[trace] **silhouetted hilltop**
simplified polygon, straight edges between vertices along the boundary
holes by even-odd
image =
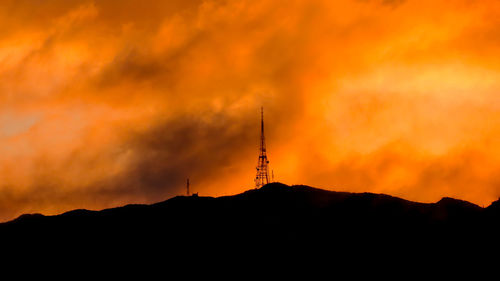
[[[417,249],[424,245],[452,246],[458,240],[462,248],[471,238],[483,243],[496,237],[500,215],[499,201],[484,209],[466,201],[444,198],[435,203],[418,203],[383,194],[335,192],[304,186],[289,186],[279,183],[271,183],[259,189],[250,190],[233,196],[213,197],[179,196],[151,205],[131,205],[99,211],[77,210],[54,216],[44,216],[39,214],[23,215],[14,220],[0,225],[0,235],[11,241],[21,241],[35,245],[44,245],[107,249],[156,250],[170,251],[189,248],[214,247],[234,250],[267,248],[300,249],[320,249],[324,247],[333,247],[338,251],[400,249]]]
[[[493,202],[486,208],[485,209],[491,212],[495,212],[500,211],[500,199],[497,200]]]

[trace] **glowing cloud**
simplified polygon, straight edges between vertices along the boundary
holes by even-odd
[[[383,192],[419,201],[434,201],[443,196],[455,197],[486,205],[500,196],[500,150],[497,143],[500,138],[500,82],[499,34],[500,4],[496,1],[360,1],[192,1],[56,1],[4,1],[0,9],[0,195],[0,219],[6,220],[26,212],[56,213],[73,208],[97,209],[133,202],[155,202],[183,192],[185,177],[191,177],[193,191],[211,195],[232,194],[252,187],[258,144],[260,105],[265,106],[269,157],[278,180],[291,184],[300,183],[338,190]]]

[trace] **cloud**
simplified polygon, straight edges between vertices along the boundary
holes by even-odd
[[[220,195],[240,192],[253,185],[258,140],[259,108],[264,105],[270,160],[278,180],[289,183],[302,183],[345,190],[384,192],[420,201],[432,201],[441,196],[454,196],[486,205],[498,196],[497,175],[500,151],[495,144],[499,136],[499,74],[498,41],[495,35],[500,7],[495,1],[289,1],[285,4],[274,1],[140,1],[73,1],[51,0],[32,5],[31,1],[6,1],[0,10],[0,115],[0,219],[9,219],[25,212],[55,213],[74,208],[97,209],[135,202],[140,203],[154,202],[183,192],[185,177],[190,177],[196,190],[209,195]]]
[[[126,187],[147,189],[141,191],[153,200],[163,194],[169,195],[183,193],[186,178],[200,179],[217,182],[221,179],[228,177],[227,169],[233,167],[238,160],[253,154],[254,150],[250,151],[257,138],[257,132],[253,128],[256,122],[239,118],[230,119],[223,115],[218,114],[202,119],[198,116],[188,115],[182,115],[155,125],[146,131],[131,134],[126,142],[122,144],[127,153],[132,153],[131,163],[124,172],[117,177],[116,189]]]

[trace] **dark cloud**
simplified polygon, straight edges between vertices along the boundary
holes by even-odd
[[[146,81],[150,81],[156,78],[160,75],[167,79],[169,74],[174,74],[174,72],[168,70],[169,64],[162,61],[155,57],[151,57],[140,54],[138,50],[124,50],[117,55],[110,64],[107,65],[105,69],[101,71],[97,77],[97,88],[105,88],[110,86],[114,86],[118,83],[129,82],[140,83]]]
[[[395,7],[396,7],[403,4],[403,3],[407,1],[405,0],[383,0],[382,4],[383,3],[385,5],[389,5]]]
[[[155,125],[146,131],[132,134],[127,142],[123,144],[123,149],[132,151],[134,158],[129,168],[115,179],[116,190],[127,187],[136,188],[145,195],[153,199],[160,195],[169,196],[183,192],[186,178],[191,177],[193,181],[206,182],[227,176],[227,170],[244,158],[255,151],[255,144],[258,139],[257,118],[229,118],[223,115],[216,114],[203,119],[199,116],[187,115],[177,117]]]
[[[145,130],[141,131],[130,130],[124,131],[119,144],[103,153],[89,158],[85,148],[76,149],[61,165],[60,171],[48,168],[45,163],[48,159],[40,158],[37,164],[40,168],[32,187],[33,193],[28,196],[16,193],[14,187],[5,187],[0,196],[0,205],[4,206],[2,213],[5,218],[19,213],[12,209],[12,205],[21,205],[30,206],[24,211],[31,211],[39,209],[49,209],[58,202],[63,202],[56,210],[68,206],[78,206],[82,208],[100,202],[108,202],[112,206],[113,202],[135,202],[139,203],[156,202],[185,192],[185,182],[188,177],[197,185],[196,190],[203,192],[204,184],[208,184],[212,181],[218,182],[218,178],[228,177],[231,172],[238,170],[241,159],[248,158],[250,163],[249,170],[253,167],[254,159],[255,149],[258,138],[258,114],[251,116],[230,117],[220,114],[211,114],[207,115],[185,115],[162,121],[157,120]],[[101,180],[92,181],[90,185],[76,189],[65,186],[63,182],[53,176],[62,171],[85,170],[91,173],[92,169],[106,169],[100,162],[107,157],[109,161],[118,161],[124,154],[127,158],[126,166],[117,174],[110,175]],[[79,177],[86,178],[81,173]]]

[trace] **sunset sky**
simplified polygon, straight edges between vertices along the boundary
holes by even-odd
[[[203,195],[218,196],[238,193],[253,187],[258,154],[260,106],[264,106],[269,161],[277,180],[288,184],[303,184],[340,191],[385,193],[415,201],[434,202],[445,196],[463,199],[486,207],[500,195],[500,0],[378,0],[272,1],[252,0],[226,1],[148,0],[134,1],[0,0],[0,221],[9,220],[23,213],[55,214],[75,208],[100,209],[132,203],[153,203],[184,193],[186,177],[190,178],[192,190]]]

